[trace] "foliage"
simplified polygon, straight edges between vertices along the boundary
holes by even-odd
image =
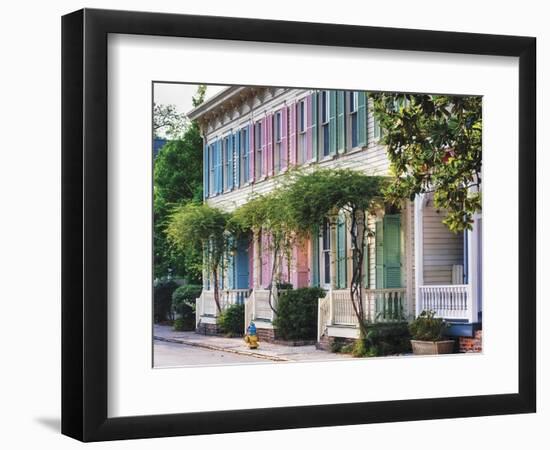
[[[481,211],[481,194],[480,190],[482,157],[482,98],[474,96],[459,96],[439,95],[374,93],[374,114],[383,130],[382,143],[387,146],[387,151],[394,177],[385,192],[387,199],[394,203],[404,198],[414,199],[415,194],[433,192],[434,206],[447,212],[444,222],[451,231],[457,232],[471,228],[474,213]]]
[[[174,330],[179,331],[190,331],[195,329],[195,312],[196,300],[200,295],[203,287],[199,285],[184,285],[177,288],[172,295],[172,308],[176,313],[177,317],[174,323]]]
[[[172,311],[171,307],[172,303],[172,295],[177,286],[176,282],[170,278],[163,278],[155,280],[153,292],[154,300],[154,322],[157,323],[172,320]]]
[[[278,302],[277,314],[274,320],[274,326],[276,326],[278,334],[285,340],[300,340],[315,339],[317,332],[317,325],[318,299],[325,296],[325,291],[319,288],[311,287],[285,291],[281,292]]]
[[[244,334],[244,304],[233,304],[223,311],[218,319],[218,323],[223,333],[232,336],[240,336]]]
[[[353,308],[360,325],[360,334],[364,338],[366,331],[363,319],[364,315],[362,297],[363,263],[364,259],[366,226],[366,216],[367,212],[379,206],[379,202],[385,182],[383,178],[369,175],[349,169],[321,169],[311,172],[297,172],[291,175],[284,197],[285,207],[289,209],[293,225],[296,229],[305,234],[309,232],[316,226],[321,226],[324,220],[334,216],[340,211],[346,212],[350,219],[349,231],[353,250],[352,253],[353,269],[350,286],[350,296]]]
[[[353,343],[349,343],[344,339],[335,339],[331,344],[331,351],[338,353],[349,353],[356,357],[367,357],[392,355],[406,353],[410,353],[411,349],[409,329],[406,322],[397,322],[395,323],[380,323],[368,324],[366,327],[367,330],[366,337],[355,340]]]
[[[188,203],[175,209],[170,218],[167,230],[168,241],[178,250],[185,254],[206,253],[207,257],[203,258],[200,266],[212,274],[214,289],[214,297],[217,308],[221,313],[221,306],[219,300],[219,271],[224,257],[232,248],[231,230],[229,223],[230,215],[217,208],[212,207],[207,204]]]
[[[440,318],[435,318],[435,311],[423,311],[420,315],[409,324],[410,333],[413,340],[432,341],[439,341],[443,339],[443,334],[447,326],[446,322]]]
[[[185,127],[186,121],[186,115],[178,112],[176,106],[172,104],[165,105],[155,103],[153,107],[153,132],[155,137],[163,135],[170,139],[178,139]]]

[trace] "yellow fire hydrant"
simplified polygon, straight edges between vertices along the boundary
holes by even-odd
[[[247,333],[244,338],[244,339],[250,349],[257,349],[259,345],[259,342],[256,330],[256,325],[252,322],[251,322],[247,329]]]

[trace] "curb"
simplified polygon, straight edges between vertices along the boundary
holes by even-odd
[[[220,351],[242,355],[255,357],[260,359],[264,359],[273,361],[284,362],[292,362],[293,360],[283,357],[266,355],[258,353],[250,352],[239,350],[226,348],[213,345],[179,339],[162,337],[158,336],[153,336],[154,340],[179,344],[181,344],[213,350]]]

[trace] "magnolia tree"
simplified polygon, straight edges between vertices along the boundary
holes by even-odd
[[[277,286],[283,279],[284,262],[290,262],[292,250],[298,238],[297,228],[287,202],[285,190],[278,188],[268,194],[255,197],[240,207],[234,212],[232,220],[235,225],[233,230],[240,229],[242,233],[248,231],[256,234],[260,232],[266,233],[267,237],[264,241],[268,246],[267,250],[271,253],[271,283],[269,293],[269,304],[272,310],[276,312],[273,302],[277,297]]]
[[[225,255],[232,250],[233,241],[231,237],[232,232],[231,227],[230,215],[218,209],[205,204],[188,203],[175,209],[171,216],[167,229],[168,240],[179,250],[185,253],[193,253],[199,251],[204,255],[202,267],[213,276],[214,298],[218,313],[222,310],[220,302],[219,287],[219,276]]]
[[[398,94],[376,93],[371,95],[374,105],[374,114],[383,132],[381,143],[385,145],[393,174],[391,181],[385,191],[386,197],[392,204],[404,198],[414,199],[416,194],[425,193],[433,193],[434,206],[447,212],[444,222],[451,231],[457,232],[471,228],[474,214],[481,210],[482,118],[481,113],[482,101],[481,97],[414,94]]]
[[[291,180],[285,188],[284,196],[285,204],[297,232],[308,233],[317,226],[321,226],[324,220],[343,210],[350,218],[350,225],[349,230],[353,249],[352,254],[353,266],[350,288],[350,296],[354,311],[357,317],[362,338],[366,336],[365,316],[362,299],[363,295],[362,289],[364,250],[364,242],[366,234],[366,220],[368,212],[379,206],[384,179],[380,177],[370,176],[360,172],[347,169],[321,169],[308,173],[298,172],[291,176]]]

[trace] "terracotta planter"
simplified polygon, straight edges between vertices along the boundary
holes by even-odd
[[[453,353],[455,342],[452,340],[437,341],[435,342],[431,341],[427,341],[411,340],[413,354],[418,355],[427,355],[448,354]]]

